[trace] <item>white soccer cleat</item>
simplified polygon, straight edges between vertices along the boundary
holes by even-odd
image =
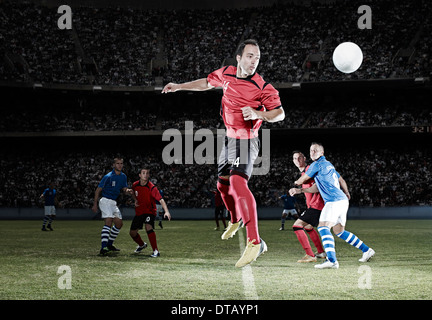
[[[254,261],[262,254],[268,250],[267,247],[266,243],[261,239],[260,238],[261,242],[258,244],[254,244],[255,240],[251,241],[248,241],[246,248],[245,248],[242,256],[237,262],[235,266],[239,268],[247,265]]]
[[[331,262],[328,260],[327,260],[321,264],[318,264],[314,266],[317,269],[337,269],[339,268],[339,264],[338,261],[332,262]]]
[[[222,241],[223,240],[226,240],[233,237],[239,229],[239,228],[243,226],[243,223],[241,219],[240,221],[239,221],[235,223],[231,223],[231,221],[229,221],[228,225],[225,231],[221,236]]]
[[[150,255],[150,257],[155,258],[160,256],[160,253],[156,248],[153,253],[153,254]]]
[[[367,262],[375,255],[375,251],[373,249],[369,248],[369,250],[363,253],[362,258],[359,259],[359,262]]]
[[[134,253],[138,254],[144,249],[147,247],[147,243],[144,242],[143,246],[140,246],[138,245],[134,252]]]

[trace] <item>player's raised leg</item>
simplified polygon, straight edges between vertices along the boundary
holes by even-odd
[[[228,222],[228,225],[225,231],[222,235],[221,238],[224,240],[231,238],[235,235],[238,230],[242,225],[241,217],[238,217],[233,196],[230,193],[230,185],[229,176],[223,177],[219,177],[218,180],[217,187],[221,194],[221,196],[226,207],[231,214],[231,221]]]

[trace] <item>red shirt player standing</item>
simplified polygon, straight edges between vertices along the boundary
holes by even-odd
[[[313,262],[317,261],[317,257],[322,258],[326,257],[318,232],[313,228],[318,226],[320,214],[324,206],[324,202],[319,192],[316,193],[305,193],[307,208],[293,224],[293,229],[299,241],[306,253],[304,257],[296,262],[302,263]],[[293,161],[297,168],[298,168],[302,175],[304,175],[309,166],[306,166],[306,158],[302,152],[298,151],[293,151]],[[317,250],[317,254],[315,255],[312,250],[307,236],[305,230],[308,233]],[[302,188],[309,188],[314,184],[314,180],[312,178],[302,185]],[[295,194],[292,189],[288,192],[291,196]]]
[[[134,253],[140,253],[147,245],[141,238],[138,232],[143,226],[145,223],[145,228],[153,250],[151,257],[158,257],[160,254],[157,246],[156,235],[154,231],[154,221],[157,213],[155,201],[156,200],[160,202],[165,212],[164,217],[170,220],[171,216],[165,201],[161,196],[159,191],[155,185],[149,180],[150,174],[150,170],[145,168],[139,171],[139,180],[133,183],[132,188],[132,196],[135,201],[135,216],[132,222],[130,230],[130,235],[132,238],[138,245],[138,246]]]
[[[180,84],[170,83],[165,86],[161,93],[175,92],[181,90],[203,91],[222,86],[223,90],[221,113],[226,129],[225,141],[218,162],[218,182],[217,187],[221,194],[226,207],[231,213],[231,219],[226,230],[222,235],[222,239],[232,238],[243,222],[246,229],[248,241],[242,256],[236,263],[236,267],[242,267],[252,262],[261,254],[268,250],[265,242],[260,238],[258,230],[257,211],[255,199],[248,186],[248,180],[252,174],[254,162],[258,155],[260,142],[258,136],[258,131],[263,121],[274,122],[283,120],[285,116],[281,103],[278,91],[270,84],[264,81],[262,77],[255,72],[260,60],[260,50],[258,44],[255,40],[249,39],[240,44],[236,53],[237,66],[227,66],[213,72],[205,78]]]

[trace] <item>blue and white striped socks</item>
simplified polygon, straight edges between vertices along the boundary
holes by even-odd
[[[106,225],[104,225],[102,229],[101,236],[101,244],[102,248],[112,245],[114,241],[117,237],[120,231],[120,229],[113,226],[112,228]]]
[[[112,245],[114,241],[117,237],[120,231],[120,229],[119,229],[114,226],[113,226],[110,233],[109,237],[108,246],[112,246]]]
[[[369,247],[365,244],[356,236],[352,233],[346,230],[336,235],[338,236],[338,237],[344,240],[351,245],[359,249],[364,252],[368,251],[369,249]]]
[[[327,259],[331,262],[333,262],[333,263],[337,261],[336,257],[335,246],[334,238],[331,232],[329,227],[325,226],[321,226],[323,227],[318,227],[318,231],[321,237],[323,246],[325,251],[327,255]]]
[[[110,232],[111,228],[109,226],[105,225],[104,225],[102,229],[101,236],[101,247],[103,248],[107,247],[108,242],[110,234]]]

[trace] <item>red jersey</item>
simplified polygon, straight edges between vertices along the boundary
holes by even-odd
[[[156,215],[156,200],[160,201],[162,198],[158,189],[152,182],[148,181],[146,185],[142,186],[139,181],[133,182],[132,189],[138,201],[138,205],[135,209],[135,214],[138,215],[147,214],[151,214]]]
[[[241,109],[248,106],[259,111],[266,111],[276,109],[281,107],[281,103],[278,91],[270,84],[264,81],[262,77],[256,73],[246,78],[236,78],[237,67],[233,66],[226,66],[213,72],[208,75],[207,80],[210,85],[223,88],[223,94],[221,106],[221,115],[224,121],[227,132],[227,136],[238,139],[250,139],[258,136],[258,132],[263,120],[249,120],[245,121]]]
[[[315,193],[304,193],[306,198],[306,202],[307,208],[313,208],[318,210],[322,210],[324,206],[324,201],[321,196],[319,192]],[[307,183],[302,184],[302,188],[308,188],[310,187],[315,183],[313,178],[309,180],[305,182]],[[308,165],[301,174],[303,176],[309,167],[309,165]]]

